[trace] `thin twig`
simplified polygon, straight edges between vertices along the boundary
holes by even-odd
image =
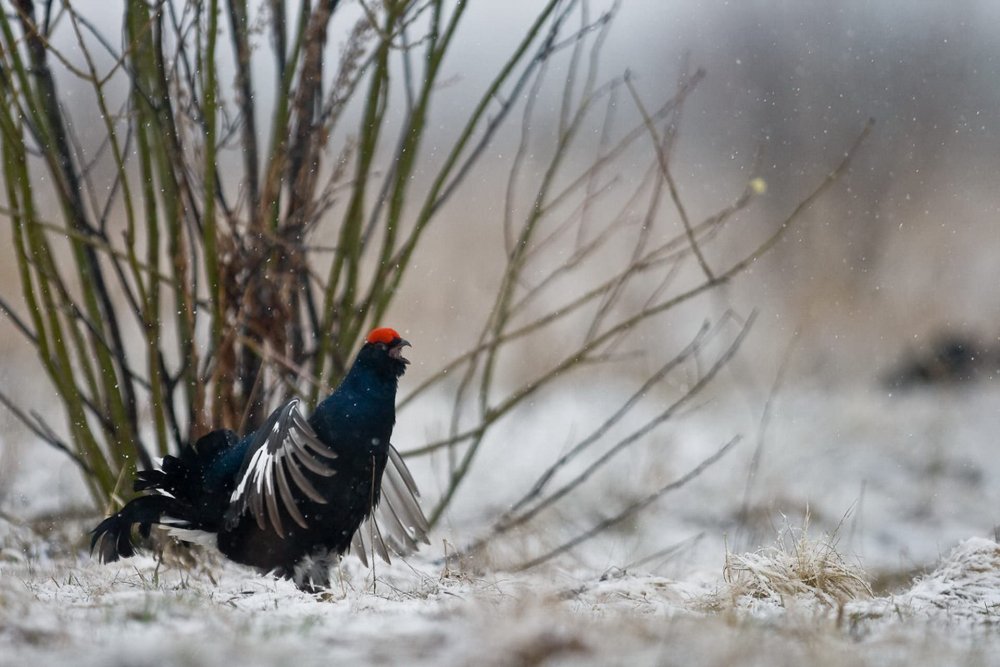
[[[741,441],[740,436],[736,436],[682,477],[656,490],[637,501],[630,504],[617,514],[604,520],[557,547],[537,557],[531,559],[513,568],[514,572],[521,572],[538,566],[568,551],[627,519],[644,509],[666,494],[681,488],[697,478],[724,456]]]
[[[94,471],[77,452],[56,435],[52,429],[48,427],[38,414],[34,414],[30,416],[18,407],[4,392],[0,391],[0,403],[34,434],[42,440],[65,454],[89,477],[94,476]]]
[[[710,368],[676,400],[640,427],[622,439],[571,479],[564,483],[561,487],[522,512],[509,514],[497,521],[493,529],[493,534],[499,534],[526,523],[535,517],[543,510],[559,501],[590,478],[599,470],[606,466],[609,461],[646,436],[662,423],[670,419],[705,388],[735,355],[752,326],[756,314],[752,314],[744,326],[727,348],[716,360]],[[699,344],[691,348],[691,354],[700,349]]]
[[[645,397],[651,389],[702,346],[711,326],[706,322],[687,346],[647,378],[644,383],[608,418],[598,428],[563,455],[547,468],[523,497],[512,505],[510,513],[515,513],[522,507],[539,496],[556,472],[601,438],[631,410],[641,398]]]
[[[682,203],[676,183],[670,171],[667,153],[649,114],[642,102],[633,84],[630,76],[626,74],[625,83],[632,96],[635,103],[642,116],[647,130],[651,136],[662,175],[668,186],[670,194],[683,225],[692,250],[708,281],[713,282],[715,277],[704,256],[699,246],[686,209]]]
[[[765,435],[770,422],[775,401],[784,381],[795,347],[799,340],[798,331],[787,346],[764,405],[756,436],[756,445],[748,469],[742,504],[738,517],[739,526],[743,530],[749,530],[748,521],[750,509],[750,499],[763,456],[765,444]]]

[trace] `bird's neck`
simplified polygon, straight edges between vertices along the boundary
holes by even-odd
[[[319,437],[326,442],[359,452],[383,453],[387,450],[395,418],[395,401],[398,379],[355,364],[336,390],[318,405],[310,420]]]
[[[394,407],[395,400],[398,384],[398,378],[388,374],[380,372],[366,364],[355,363],[336,390],[326,400],[334,399],[340,395],[347,395],[353,397],[364,397],[366,402]]]

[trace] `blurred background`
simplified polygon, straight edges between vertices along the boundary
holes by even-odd
[[[459,544],[510,503],[533,473],[604,418],[598,410],[688,341],[705,319],[717,321],[728,311],[759,316],[736,358],[678,422],[661,426],[599,483],[546,521],[558,531],[591,524],[608,514],[611,502],[680,475],[733,435],[744,435],[734,454],[671,501],[662,501],[622,530],[602,536],[579,560],[592,569],[626,565],[674,544],[685,543],[686,560],[651,560],[645,567],[718,570],[723,539],[737,535],[739,548],[754,548],[786,516],[809,514],[818,530],[835,530],[874,570],[909,571],[931,561],[955,539],[992,532],[1000,494],[1000,468],[993,453],[1000,420],[994,379],[1000,360],[1000,233],[996,179],[1000,146],[1000,5],[990,1],[721,2],[623,0],[608,35],[600,67],[602,78],[631,73],[638,93],[651,102],[671,96],[685,67],[707,73],[686,101],[670,163],[691,219],[702,220],[740,196],[758,154],[766,191],[735,216],[723,238],[705,249],[709,264],[728,265],[774,229],[841,159],[870,117],[876,124],[845,175],[815,203],[777,247],[737,279],[678,310],[670,321],[649,321],[626,346],[627,360],[594,383],[557,382],[493,435],[441,530]],[[475,176],[441,214],[390,313],[391,321],[414,345],[414,366],[403,382],[415,385],[477,339],[504,266],[502,235],[506,178],[521,131],[516,119],[499,132]],[[447,136],[526,29],[536,2],[473,3],[446,68],[427,140],[429,162],[437,159],[435,135]],[[40,515],[80,504],[85,497],[70,463],[32,439],[7,413],[0,413],[5,429],[0,470],[0,508],[19,516]],[[34,410],[53,410],[50,392],[21,338],[4,322],[0,380]],[[450,419],[448,397],[433,396],[401,413],[395,442],[403,451],[444,435]],[[528,151],[542,153],[558,120],[561,88],[541,92]],[[510,383],[564,345],[556,334],[504,358]],[[85,145],[99,142],[100,130],[87,104],[72,119]],[[617,164],[624,184],[644,177],[649,155]],[[664,206],[655,234],[676,235],[681,226],[673,210]],[[652,414],[683,381],[651,395],[635,419]],[[7,259],[3,276],[8,297],[17,293],[13,262]],[[637,121],[636,108],[623,97],[619,117],[625,126]],[[443,463],[428,460],[421,473],[434,480]],[[526,174],[541,175],[546,163],[527,159]],[[595,17],[612,5],[592,0],[589,11]],[[609,251],[604,262],[618,262],[628,249]],[[260,86],[262,115],[268,113],[267,86]],[[443,488],[424,481],[431,498]],[[345,17],[360,15],[357,6],[346,6]],[[426,185],[419,169],[412,188]],[[334,32],[331,54],[343,45]]]
[[[767,199],[739,222],[752,233],[788,211],[789,205],[832,166],[869,116],[877,127],[848,176],[774,252],[732,291],[740,304],[760,306],[765,312],[754,340],[765,348],[781,350],[796,330],[802,333],[798,358],[802,372],[825,379],[857,378],[894,363],[902,351],[942,331],[962,332],[996,343],[1000,303],[993,296],[1000,274],[995,255],[1000,242],[994,181],[998,154],[998,63],[1000,44],[992,26],[1000,9],[990,2],[963,2],[947,7],[935,2],[624,2],[609,41],[605,66],[609,73],[631,69],[640,89],[651,97],[673,85],[684,57],[708,74],[686,105],[674,161],[675,177],[692,211],[707,213],[737,192],[754,149],[762,144]],[[503,18],[483,16],[484,26]]]

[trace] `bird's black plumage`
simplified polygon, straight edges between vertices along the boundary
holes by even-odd
[[[408,470],[390,442],[395,416],[395,394],[407,362],[399,353],[406,344],[392,329],[373,330],[341,385],[306,419],[296,398],[277,408],[260,428],[240,439],[229,429],[211,432],[175,456],[166,456],[159,469],[139,472],[134,490],[150,492],[134,499],[94,529],[92,546],[105,562],[132,555],[131,531],[134,524],[147,537],[152,524],[163,524],[183,539],[208,532],[221,552],[232,560],[293,579],[302,587],[326,587],[331,563],[353,545],[364,562],[370,549],[388,561],[388,549],[401,553],[416,549],[418,540],[426,542],[427,523],[417,501],[418,491]]]

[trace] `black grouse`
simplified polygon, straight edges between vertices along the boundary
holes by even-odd
[[[141,533],[148,538],[152,524],[161,524],[181,540],[213,543],[227,558],[292,580],[304,590],[328,587],[331,565],[351,547],[366,565],[369,550],[389,561],[389,550],[405,555],[427,540],[428,525],[417,499],[419,495],[411,474],[390,441],[395,419],[395,399],[398,381],[409,362],[400,353],[409,343],[391,328],[377,328],[369,334],[355,362],[337,389],[319,404],[308,420],[294,397],[275,410],[257,430],[240,439],[232,430],[218,430],[207,434],[175,456],[165,456],[159,469],[138,472],[134,490],[150,492],[128,502],[121,511],[100,523],[93,531],[92,549],[106,562],[133,555],[132,527],[137,524]]]

